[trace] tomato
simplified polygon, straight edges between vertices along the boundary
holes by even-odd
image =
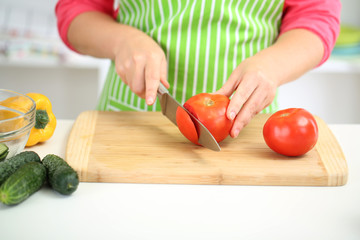
[[[233,121],[228,119],[226,116],[226,111],[230,100],[227,96],[218,94],[201,93],[192,97],[185,102],[184,107],[200,121],[210,132],[213,135],[217,142],[223,141],[229,134],[232,127]],[[187,139],[194,143],[199,145],[198,140],[198,127],[196,123],[194,123],[186,111],[179,107],[176,114],[176,118],[179,130]]]
[[[311,150],[316,144],[318,137],[318,127],[315,119],[311,113],[301,108],[288,108],[290,109],[281,110],[271,115],[264,125],[263,130],[263,136],[266,143],[274,152],[288,156],[299,156],[304,154]]]

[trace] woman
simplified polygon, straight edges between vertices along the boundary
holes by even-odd
[[[271,112],[276,111],[276,89],[282,84],[292,81],[327,60],[334,45],[339,32],[340,0],[244,0],[240,1],[230,0],[221,1],[189,0],[122,0],[118,3],[110,0],[59,0],[56,10],[60,35],[64,42],[72,49],[80,53],[113,60],[100,100],[98,108],[102,110],[126,110],[151,111],[160,110],[159,104],[156,100],[156,92],[161,81],[179,102],[183,103],[192,96],[201,92],[214,92],[232,97],[227,112],[227,118],[235,119],[230,135],[236,138],[244,126],[260,111]]]

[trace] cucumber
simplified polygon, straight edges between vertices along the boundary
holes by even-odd
[[[48,181],[50,186],[56,191],[64,195],[69,195],[74,192],[78,188],[79,180],[77,172],[70,166],[69,166],[67,162],[60,157],[56,155],[52,154],[47,154],[42,160],[42,162],[45,167],[47,171]]]
[[[23,165],[17,170],[1,185],[0,190],[0,201],[7,205],[12,205],[20,203],[25,200],[31,195],[40,189],[46,180],[46,170],[44,166],[39,162],[30,162]]]
[[[0,161],[6,160],[5,159],[9,152],[9,149],[6,144],[2,143],[0,143]]]
[[[38,154],[32,151],[26,151],[18,154],[1,162],[0,163],[0,185],[18,169],[23,165],[29,162],[41,162]]]

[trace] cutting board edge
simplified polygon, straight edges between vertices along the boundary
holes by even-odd
[[[328,128],[324,120],[316,116],[316,120],[318,125],[319,131],[320,132],[318,142],[316,146],[317,151],[319,152],[319,156],[325,168],[328,175],[328,186],[342,186],[346,184],[348,179],[348,168],[346,159],[341,147],[332,131]],[[327,156],[327,158],[324,157]]]
[[[85,111],[79,114],[70,132],[66,148],[66,153],[65,158],[71,166],[76,170],[78,174],[80,179],[87,179],[87,171],[91,149],[91,145],[92,143],[95,131],[96,122],[99,112],[95,110],[88,110],[90,111]],[[74,149],[81,149],[81,151],[74,151]],[[72,163],[69,163],[70,158]],[[78,135],[81,137],[74,137]],[[84,124],[79,125],[83,122]]]
[[[254,179],[254,181],[248,180],[240,180],[238,181],[222,179],[221,178],[217,179],[209,177],[201,181],[196,178],[196,183],[189,178],[185,179],[179,178],[174,178],[173,176],[169,176],[166,178],[159,178],[151,176],[148,179],[146,175],[143,175],[142,178],[128,178],[124,177],[120,179],[109,179],[105,177],[100,179],[96,176],[92,177],[90,176],[86,179],[80,179],[81,182],[86,182],[109,183],[122,183],[145,184],[165,184],[188,185],[217,185],[248,186],[312,186],[325,187],[329,186],[326,178],[321,177],[316,181],[310,181],[306,178],[305,181],[298,181],[298,179],[294,179],[289,181],[289,179],[276,179],[264,181],[260,179]]]

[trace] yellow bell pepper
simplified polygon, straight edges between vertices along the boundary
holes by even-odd
[[[26,144],[27,147],[35,145],[40,142],[43,142],[49,139],[53,134],[55,130],[56,126],[56,120],[55,116],[52,111],[52,106],[50,100],[44,95],[37,93],[29,93],[25,95],[27,95],[35,101],[36,105],[36,119],[35,126],[31,130],[29,138]]]

